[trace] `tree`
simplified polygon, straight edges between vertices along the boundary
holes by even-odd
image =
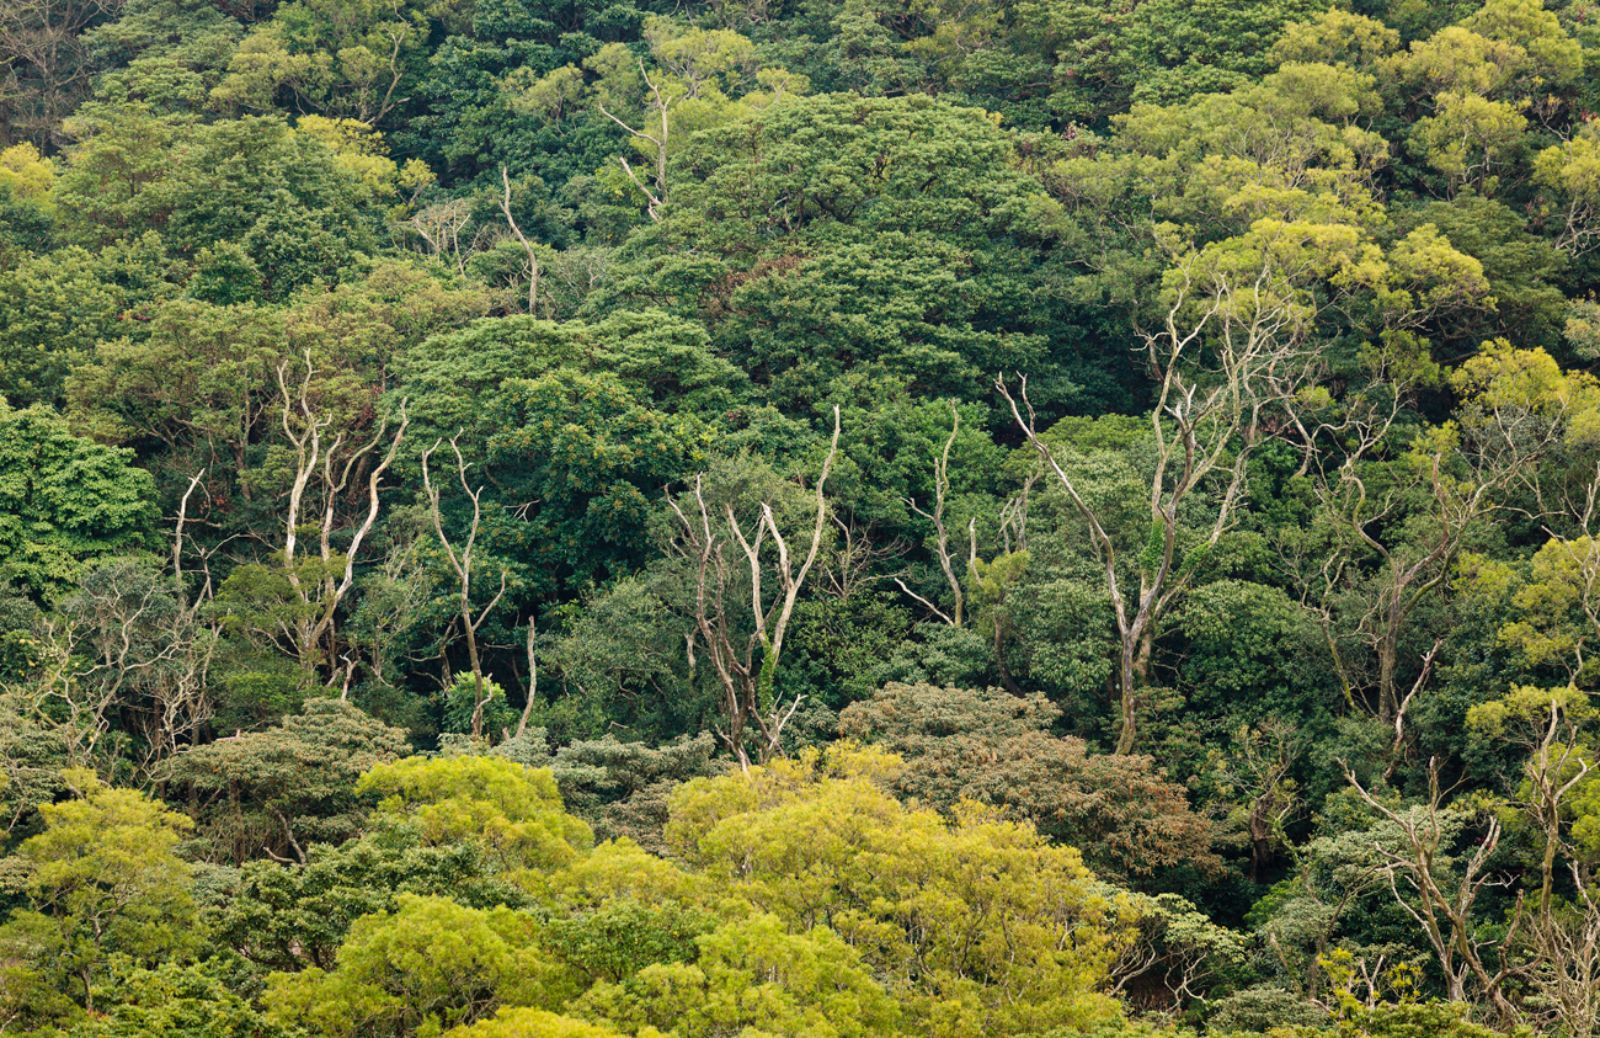
[[[460,756],[430,759],[413,757],[372,767],[357,783],[357,793],[379,795],[378,815],[415,824],[427,845],[440,845],[460,841],[479,842],[486,853],[514,876],[519,870],[549,869],[568,863],[592,843],[592,834],[586,824],[564,812],[556,784],[548,769],[533,769],[502,758]]]
[[[1569,140],[1541,151],[1533,160],[1534,181],[1548,193],[1546,201],[1562,227],[1555,241],[1555,246],[1572,255],[1581,255],[1593,249],[1600,231],[1600,209],[1596,208],[1600,200],[1600,143],[1592,132],[1581,132]]]
[[[617,160],[628,181],[645,197],[648,217],[657,222],[669,201],[668,166],[674,124],[682,119],[692,131],[724,120],[731,103],[724,89],[741,79],[740,73],[752,64],[755,51],[751,41],[727,29],[681,28],[667,19],[658,17],[647,19],[643,33],[657,67],[652,70],[620,44],[609,44],[588,58],[584,65],[596,74],[596,107],[605,117],[625,131],[632,143],[652,165],[648,174],[642,178],[624,155]],[[540,105],[547,108],[571,77],[568,69],[558,69],[536,85]],[[624,118],[631,110],[639,112],[637,127]]]
[[[93,69],[85,38],[85,31],[115,12],[120,5],[114,0],[27,0],[8,7],[0,19],[0,66],[15,89],[6,117],[0,120],[0,139],[8,142],[24,136],[39,145],[59,143],[62,120],[88,92]]]
[[[703,1038],[753,1029],[784,1038],[816,1035],[843,1038],[897,1035],[898,1007],[862,964],[860,954],[834,932],[821,926],[801,934],[790,933],[775,915],[758,915],[729,923],[699,938],[699,954],[693,963],[648,965],[620,984],[596,986],[577,1003],[581,1009],[645,1035],[660,1030],[677,1038]]]
[[[32,964],[66,989],[70,985],[83,1009],[93,1012],[97,980],[110,955],[125,955],[137,962],[153,964],[193,943],[195,914],[190,866],[175,854],[178,842],[192,824],[186,817],[136,791],[105,786],[89,772],[76,769],[65,776],[76,798],[39,807],[44,830],[22,842],[11,861],[30,907],[16,911],[0,928],[0,943],[11,944],[19,939],[42,940],[46,958]]]
[[[514,378],[501,383],[490,414],[497,426],[485,442],[485,477],[501,484],[495,505],[486,510],[485,537],[497,546],[498,561],[539,594],[573,590],[620,574],[641,563],[648,554],[652,496],[662,485],[678,481],[703,463],[713,429],[694,415],[652,402],[649,394],[613,373],[589,373],[564,367],[538,377]]]
[[[848,737],[876,744],[906,760],[895,790],[921,803],[954,813],[963,802],[975,801],[1006,809],[1067,845],[1078,847],[1092,866],[1138,876],[1172,866],[1219,864],[1211,848],[1212,831],[1205,819],[1191,812],[1184,789],[1167,779],[1148,757],[1090,754],[1082,739],[1054,737],[1049,730],[1062,711],[1039,695],[1020,698],[1002,690],[966,690],[890,683],[869,700],[847,706],[840,716],[841,731]]]
[[[1156,980],[1160,986],[1158,992],[1137,999],[1146,1003],[1167,999],[1176,1007],[1205,999],[1205,991],[1226,984],[1232,975],[1239,975],[1245,962],[1246,943],[1243,935],[1213,922],[1193,904],[1174,893],[1152,895],[1134,894],[1130,897],[1138,916],[1139,932],[1112,968],[1117,991],[1126,996]]]
[[[93,558],[131,551],[148,545],[154,517],[152,481],[148,473],[132,465],[131,451],[103,446],[71,433],[66,422],[45,407],[13,410],[0,402],[0,575],[40,601],[57,596],[81,574],[84,564]]]
[[[1474,913],[1485,892],[1501,881],[1490,865],[1503,833],[1502,823],[1492,815],[1467,803],[1446,807],[1436,762],[1429,762],[1429,796],[1423,803],[1397,808],[1386,804],[1363,786],[1347,768],[1347,779],[1364,804],[1393,828],[1377,847],[1379,862],[1377,870],[1397,902],[1419,927],[1433,952],[1452,1001],[1464,1001],[1470,992],[1485,1000],[1500,1021],[1511,1027],[1520,1016],[1506,990],[1519,969],[1512,953],[1524,921],[1521,902],[1517,902],[1502,932],[1492,935],[1481,932]],[[1462,845],[1465,834],[1477,822],[1481,830]]]
[[[673,198],[660,222],[637,232],[595,298],[610,307],[657,308],[703,320],[715,340],[779,408],[803,416],[858,392],[877,400],[903,385],[920,394],[978,400],[995,364],[1031,372],[1040,402],[1057,408],[1070,399],[1095,407],[1108,395],[1105,358],[1090,351],[1048,349],[1049,338],[1077,325],[1064,283],[1050,272],[1056,205],[1017,155],[1017,144],[980,111],[922,96],[870,98],[822,95],[792,98],[691,136],[672,165]]]
[[[1151,549],[1138,555],[1135,584],[1125,589],[1121,546],[1079,489],[1076,477],[1041,436],[1024,381],[1015,395],[1003,379],[996,382],[1018,426],[1086,525],[1111,601],[1120,643],[1117,675],[1118,753],[1131,753],[1136,744],[1139,694],[1148,677],[1152,646],[1161,621],[1194,580],[1197,560],[1216,545],[1234,520],[1244,492],[1250,457],[1268,438],[1277,413],[1312,381],[1316,362],[1305,349],[1318,303],[1311,291],[1317,281],[1349,282],[1365,255],[1353,228],[1261,220],[1243,237],[1180,252],[1164,281],[1165,312],[1158,327],[1142,333],[1144,351],[1155,387],[1149,421],[1156,456],[1148,478]],[[1193,499],[1210,513],[1193,536],[1183,528]]]
[[[266,731],[237,733],[185,750],[170,760],[162,776],[169,789],[185,797],[207,857],[239,865],[263,853],[277,860],[306,861],[306,849],[314,842],[336,844],[359,833],[366,812],[352,790],[357,779],[374,766],[404,757],[410,748],[403,732],[368,716],[351,704],[332,698],[308,699],[299,714],[287,716]]]
[[[656,854],[666,851],[661,836],[668,818],[668,800],[674,787],[689,779],[717,773],[724,765],[713,757],[717,748],[716,739],[706,731],[656,746],[640,742],[624,742],[609,734],[601,739],[578,740],[557,748],[549,764],[569,809],[595,826],[598,835],[608,838],[626,837]]]
[[[39,806],[55,802],[67,788],[62,778],[63,770],[72,764],[72,734],[51,719],[42,690],[12,685],[0,692],[0,775],[0,819],[7,842],[31,832],[37,823]]]
[[[951,487],[949,471],[951,451],[958,437],[960,426],[960,411],[952,401],[950,435],[934,458],[933,472],[934,486],[933,510],[929,512],[919,507],[914,498],[907,498],[907,506],[932,525],[934,533],[934,554],[950,592],[951,608],[948,614],[910,589],[900,577],[895,579],[899,587],[952,627],[962,627],[964,619],[965,594],[962,575],[957,572],[945,518],[947,502]],[[969,572],[976,564],[976,518],[968,521],[968,558],[964,569]]]
[[[338,844],[312,843],[307,846],[305,863],[257,859],[244,863],[223,886],[224,899],[207,913],[214,943],[225,956],[237,955],[250,964],[254,980],[269,970],[298,971],[312,965],[328,971],[336,967],[338,951],[355,921],[379,912],[394,912],[399,894],[445,897],[469,908],[524,907],[531,903],[528,895],[501,875],[498,862],[481,846],[467,841],[432,845],[405,819],[382,815],[361,837]]]
[[[1450,577],[1450,567],[1479,523],[1503,507],[1502,498],[1515,483],[1530,486],[1539,512],[1551,515],[1572,497],[1538,489],[1542,461],[1561,446],[1571,424],[1590,409],[1591,392],[1581,382],[1565,384],[1553,360],[1541,351],[1520,351],[1503,342],[1488,343],[1450,379],[1465,399],[1454,423],[1420,431],[1393,462],[1369,466],[1367,456],[1385,448],[1399,412],[1393,402],[1378,408],[1375,418],[1357,420],[1350,447],[1334,472],[1318,474],[1323,507],[1358,551],[1369,552],[1380,564],[1370,606],[1362,615],[1357,631],[1376,657],[1376,714],[1382,722],[1396,727],[1399,744],[1406,705],[1426,681],[1426,665],[1408,693],[1402,680],[1400,654],[1412,617]],[[1335,644],[1335,662],[1350,698],[1354,680]],[[1336,554],[1329,572],[1338,573],[1346,556]],[[1409,513],[1418,517],[1413,522],[1395,522]]]
[[[228,963],[212,959],[184,964],[167,962],[154,967],[130,966],[119,961],[104,982],[99,1000],[104,1010],[76,1025],[74,1032],[95,1038],[204,1038],[216,1035],[248,1035],[252,1038],[284,1038],[284,1032],[270,1023],[251,999],[231,988],[227,975]]]
[[[622,1034],[607,1027],[536,1009],[522,1008],[501,1009],[494,1017],[447,1032],[448,1038],[622,1038]],[[640,1032],[640,1038],[649,1038],[649,1032]]]
[[[1085,1026],[1116,1016],[1114,1004],[1097,993],[1123,939],[1115,908],[1092,891],[1077,851],[1049,845],[1028,825],[1004,822],[981,810],[965,810],[950,822],[931,810],[902,807],[876,783],[893,767],[893,757],[842,745],[826,756],[814,751],[722,777],[690,780],[673,795],[666,840],[676,853],[730,891],[780,918],[793,933],[828,923],[859,950],[875,976],[902,1003],[907,1029],[935,1036],[975,1033],[1009,1035]]]
[[[254,26],[233,55],[227,74],[212,92],[212,99],[221,105],[253,111],[276,111],[281,97],[291,98],[293,108],[379,125],[397,106],[409,100],[408,85],[414,83],[429,34],[451,20],[451,4],[437,0],[374,0],[351,8],[324,0],[302,0],[289,4]]]
[[[839,409],[834,408],[832,437],[815,485],[809,536],[791,550],[790,539],[781,531],[772,500],[760,500],[753,529],[749,534],[736,509],[750,504],[736,499],[723,502],[722,514],[715,516],[705,494],[705,477],[697,475],[687,503],[667,498],[679,526],[672,549],[689,564],[693,590],[691,652],[696,641],[708,655],[722,694],[722,726],[717,733],[746,770],[750,765],[746,737],[755,736],[757,758],[764,762],[783,752],[783,731],[801,702],[797,697],[786,706],[776,699],[776,679],[785,639],[799,595],[821,551],[828,513],[825,487],[838,452],[840,432]],[[750,604],[747,617],[732,612],[738,593],[748,593]],[[761,585],[770,572],[776,578],[777,590],[770,598]],[[763,558],[769,536],[777,559],[771,563]],[[735,543],[743,557],[743,566],[730,556]]]
[[[484,490],[483,486],[473,489],[467,482],[467,465],[454,438],[450,444],[455,457],[458,479],[463,491],[472,504],[472,514],[465,541],[457,548],[446,535],[440,504],[440,492],[432,485],[428,462],[439,445],[438,440],[422,454],[421,462],[424,490],[428,501],[429,515],[436,535],[459,584],[458,600],[460,627],[468,648],[469,664],[474,687],[474,699],[470,724],[472,739],[477,740],[483,736],[483,710],[488,701],[478,643],[478,631],[505,593],[506,573],[502,569],[499,589],[483,607],[475,612],[472,601],[472,578],[473,556],[481,524],[481,500]],[[530,646],[534,631],[530,625]]]
[[[74,589],[62,597],[57,616],[44,625],[55,664],[43,684],[54,701],[77,763],[110,762],[120,756],[139,777],[149,776],[174,754],[202,738],[215,710],[210,687],[218,632],[203,621],[197,604],[189,602],[181,570],[171,573],[147,555],[96,560],[87,566]],[[119,736],[121,745],[106,745],[102,740]],[[181,554],[181,526],[176,550]]]
[[[465,907],[445,898],[401,894],[394,913],[380,912],[357,921],[339,950],[335,967],[327,972],[315,966],[298,973],[273,973],[264,997],[271,1019],[284,1025],[304,1027],[331,1038],[364,1035],[399,1037],[432,1032],[491,1016],[501,1005],[527,1004],[538,999],[542,975],[549,971],[537,949],[533,918],[505,908],[484,911]]]
[[[353,431],[336,427],[337,411],[311,395],[316,366],[309,349],[303,358],[304,374],[291,389],[286,361],[277,369],[279,415],[284,436],[293,450],[282,522],[281,550],[277,558],[285,608],[261,618],[271,625],[259,628],[265,636],[277,642],[308,674],[322,677],[328,685],[342,684],[341,695],[347,695],[356,664],[340,654],[335,630],[341,605],[354,584],[356,558],[381,509],[379,487],[405,436],[409,421],[403,400],[393,434],[389,432],[388,419],[379,419],[371,439],[357,440]],[[342,517],[337,504],[354,485],[364,485],[365,511],[357,515],[343,551],[336,551],[333,538]],[[316,534],[316,555],[301,554],[299,539],[307,526]],[[302,512],[308,503],[316,510],[314,523],[304,523]],[[233,622],[257,627],[257,619],[245,614]],[[229,580],[240,587],[238,571]]]
[[[142,292],[119,276],[118,266],[143,264],[157,243],[149,239],[130,244],[111,246],[94,253],[80,248],[60,249],[40,254],[24,254],[0,271],[0,314],[4,314],[4,330],[0,334],[0,392],[18,409],[37,403],[54,406],[61,402],[68,373],[90,358],[97,342],[124,333],[126,312],[147,301]],[[164,293],[166,286],[157,285],[151,294]]]
[[[1600,1005],[1594,989],[1600,978],[1600,904],[1596,901],[1589,857],[1581,852],[1576,839],[1585,825],[1587,787],[1594,767],[1589,744],[1594,711],[1586,696],[1571,688],[1514,687],[1509,695],[1471,708],[1467,722],[1477,737],[1523,751],[1522,781],[1510,799],[1516,822],[1530,831],[1537,853],[1537,895],[1527,912],[1523,940],[1529,957],[1524,980],[1539,996],[1529,1003],[1544,1021],[1576,1035],[1593,1034],[1600,1026]],[[1557,903],[1557,884],[1567,896]]]

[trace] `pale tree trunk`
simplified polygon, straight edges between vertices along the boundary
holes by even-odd
[[[422,454],[421,463],[425,494],[428,501],[430,519],[448,562],[457,579],[457,609],[468,652],[470,670],[474,680],[474,705],[471,717],[471,734],[474,740],[482,739],[483,711],[488,702],[477,634],[484,622],[503,597],[507,584],[507,572],[502,568],[498,590],[481,610],[474,612],[471,596],[475,548],[481,525],[481,499],[484,487],[471,488],[467,479],[467,466],[458,446],[457,437],[449,441],[455,460],[458,480],[465,495],[472,503],[472,515],[466,539],[459,546],[446,534],[440,504],[440,493],[431,480],[430,459],[440,445],[438,441]]]
[[[705,498],[703,477],[697,477],[691,489],[692,511],[667,498],[680,527],[673,549],[694,566],[694,634],[689,638],[690,664],[695,664],[694,649],[698,643],[709,657],[723,696],[723,717],[717,732],[744,769],[751,767],[748,740],[754,734],[758,761],[764,762],[783,753],[782,733],[805,697],[797,697],[785,706],[774,694],[787,631],[799,596],[819,555],[829,513],[825,487],[838,453],[841,414],[836,406],[829,449],[814,488],[814,508],[809,541],[802,558],[796,559],[768,501],[762,501],[754,528],[748,533],[729,504],[718,519]],[[737,630],[742,612],[735,599],[746,596],[751,635],[741,639]],[[769,564],[779,587],[770,595],[763,585]],[[742,589],[734,576],[737,569],[745,570],[748,582]],[[733,544],[738,547],[744,567],[729,559]]]
[[[319,411],[310,393],[315,370],[309,350],[304,356],[305,376],[293,391],[287,383],[287,362],[278,368],[282,430],[296,453],[284,520],[284,545],[281,557],[286,581],[301,606],[289,635],[299,662],[311,672],[324,667],[330,685],[340,677],[336,626],[338,610],[354,584],[357,555],[380,515],[380,489],[383,476],[395,458],[409,425],[405,400],[400,403],[398,423],[391,435],[387,420],[381,420],[371,440],[350,446],[341,431],[325,442],[325,433],[334,423],[334,415]],[[370,464],[365,477],[366,506],[353,531],[340,566],[332,542],[338,526],[338,501],[352,485],[360,466]],[[320,514],[316,524],[318,569],[309,579],[300,571],[303,561],[299,537],[307,495],[314,489],[320,494]],[[350,673],[343,675],[347,690]],[[388,440],[382,455],[376,452]]]

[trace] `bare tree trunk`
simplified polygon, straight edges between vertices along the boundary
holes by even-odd
[[[952,420],[950,433],[941,452],[934,457],[934,507],[931,513],[919,507],[914,498],[908,498],[906,504],[917,514],[930,521],[935,529],[935,554],[950,591],[952,606],[948,614],[913,590],[897,577],[896,582],[905,593],[926,607],[949,626],[963,627],[965,596],[961,579],[958,575],[953,561],[945,518],[947,500],[950,489],[949,468],[950,455],[959,431],[960,418],[957,406],[953,401],[950,405]],[[972,556],[976,549],[974,531],[969,527],[969,571]]]
[[[1346,779],[1364,803],[1394,826],[1399,838],[1399,847],[1374,846],[1383,859],[1377,871],[1386,880],[1396,903],[1419,925],[1433,950],[1452,1001],[1466,1001],[1475,996],[1487,1002],[1503,1027],[1515,1027],[1522,1017],[1507,995],[1507,987],[1523,970],[1514,952],[1527,917],[1519,895],[1506,928],[1491,941],[1483,940],[1473,911],[1486,888],[1508,883],[1487,871],[1502,836],[1501,821],[1491,812],[1482,812],[1482,831],[1460,862],[1458,874],[1450,875],[1442,862],[1450,857],[1452,835],[1435,760],[1429,763],[1430,793],[1426,803],[1398,811],[1370,793],[1347,767]]]
[[[381,420],[371,440],[349,448],[342,431],[325,444],[324,433],[333,424],[334,415],[316,410],[310,391],[315,368],[309,350],[304,354],[305,374],[295,391],[287,383],[287,362],[277,369],[281,403],[280,424],[295,453],[294,471],[285,512],[282,562],[286,581],[300,604],[290,636],[299,662],[313,673],[321,666],[329,683],[338,680],[337,613],[354,582],[356,557],[380,514],[380,482],[398,452],[409,424],[405,400],[400,403],[398,423],[391,437],[387,420]],[[332,542],[338,521],[337,506],[359,467],[375,454],[386,437],[389,445],[365,476],[367,507],[354,530],[339,568]],[[319,568],[310,579],[302,574],[299,537],[306,495],[315,483],[321,497],[321,512],[317,524]]]
[[[776,697],[775,684],[786,636],[797,600],[819,555],[829,512],[825,487],[838,453],[841,414],[836,406],[831,442],[815,486],[813,519],[805,555],[797,561],[792,555],[789,538],[780,529],[770,502],[762,501],[756,526],[747,534],[730,503],[716,521],[705,497],[703,477],[697,477],[690,492],[695,507],[692,514],[669,496],[668,501],[681,527],[675,542],[676,553],[694,563],[694,633],[689,640],[691,667],[697,641],[708,654],[722,692],[724,716],[717,733],[746,770],[750,766],[747,739],[754,732],[758,759],[763,762],[782,754],[782,735],[804,697],[797,697],[785,707]],[[752,633],[740,643],[733,599],[747,593]],[[738,589],[728,557],[729,543],[737,545],[744,559],[748,585]],[[769,564],[777,580],[777,594],[769,597],[762,584]],[[766,545],[770,541],[776,558],[767,559]]]
[[[529,615],[526,651],[528,670],[528,677],[525,701],[515,734],[516,738],[521,739],[525,734],[530,716],[537,698],[538,668],[536,653],[536,616]]]
[[[471,599],[474,553],[481,523],[481,498],[484,487],[472,488],[467,481],[467,467],[455,436],[449,442],[455,458],[459,483],[472,505],[472,515],[466,540],[458,549],[445,532],[440,503],[440,492],[432,483],[429,463],[433,453],[440,445],[439,440],[422,454],[421,464],[425,491],[429,504],[429,512],[436,535],[457,578],[457,604],[474,682],[474,705],[471,717],[471,733],[474,740],[481,739],[483,711],[488,702],[477,634],[490,613],[499,603],[506,590],[507,572],[501,569],[499,588],[489,602],[475,615]]]
[[[536,251],[517,223],[512,213],[511,200],[511,188],[507,168],[502,164],[501,169],[503,192],[500,202],[503,215],[511,231],[522,247],[526,255],[529,268],[529,284],[527,302],[527,311],[530,316],[537,316],[537,306],[541,269]]]
[[[651,79],[641,59],[639,63],[640,74],[651,95],[650,109],[659,121],[659,130],[653,134],[641,128],[635,128],[609,111],[603,104],[598,106],[601,113],[628,132],[632,137],[650,143],[654,153],[654,187],[647,185],[624,156],[617,157],[620,165],[629,179],[646,198],[648,215],[653,222],[659,221],[668,199],[668,173],[667,166],[670,125],[669,114],[672,102],[663,92],[659,83]]]

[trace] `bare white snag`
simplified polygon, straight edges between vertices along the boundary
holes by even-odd
[[[745,769],[750,766],[748,739],[754,733],[759,761],[782,755],[782,733],[805,697],[798,696],[786,705],[776,699],[775,681],[787,631],[799,596],[819,556],[829,513],[825,487],[837,456],[841,429],[839,408],[834,407],[831,442],[814,488],[814,514],[804,555],[796,559],[789,539],[780,528],[770,502],[762,501],[754,528],[748,531],[729,504],[716,519],[704,493],[704,476],[697,476],[690,491],[695,507],[688,511],[669,496],[668,501],[681,527],[674,546],[677,552],[693,564],[695,632],[688,642],[692,665],[697,642],[710,661],[722,691],[724,718],[717,732]],[[729,545],[736,544],[744,563],[750,634],[740,637],[740,611],[734,599],[741,591]],[[764,584],[769,568],[779,586],[771,593]]]
[[[532,316],[537,316],[537,304],[541,273],[541,266],[536,251],[515,220],[511,205],[511,186],[506,166],[501,165],[501,174],[503,190],[500,202],[502,213],[512,233],[525,252],[529,274],[529,283],[527,301],[527,313]]]
[[[961,578],[956,571],[950,547],[950,539],[944,518],[950,486],[949,469],[950,455],[959,433],[960,419],[958,407],[952,402],[950,408],[952,419],[950,433],[941,450],[934,458],[934,506],[931,512],[919,507],[914,498],[908,498],[906,503],[915,513],[932,523],[935,530],[935,554],[950,591],[952,604],[950,612],[946,612],[896,578],[896,582],[901,589],[949,626],[962,627],[964,622],[965,594]],[[969,538],[967,568],[969,574],[975,565],[976,545],[974,518],[967,529]]]
[[[310,391],[315,369],[309,349],[304,356],[305,374],[294,389],[289,386],[287,361],[277,369],[281,408],[281,426],[294,451],[294,469],[285,512],[282,560],[286,580],[301,607],[284,634],[297,659],[308,668],[324,667],[330,684],[339,680],[340,669],[336,633],[337,612],[354,583],[356,560],[379,515],[381,480],[397,454],[409,424],[406,401],[400,403],[398,424],[391,435],[387,418],[380,420],[371,440],[351,444],[342,430],[326,440],[335,415],[320,408]],[[366,503],[343,553],[334,551],[333,538],[339,527],[338,503],[358,477],[362,465],[368,465],[364,480]],[[318,565],[305,572],[300,541],[307,495],[315,491],[319,511],[314,525]]]
[[[661,212],[668,200],[667,173],[667,150],[670,130],[669,113],[672,102],[663,92],[659,83],[651,79],[642,60],[638,63],[640,74],[650,94],[648,114],[658,121],[659,129],[652,133],[643,127],[635,128],[611,112],[602,104],[597,105],[601,113],[629,133],[631,137],[647,142],[655,153],[653,185],[646,183],[634,169],[625,156],[617,157],[621,167],[630,180],[646,198],[648,215],[652,221],[659,221]]]
[[[449,443],[455,459],[457,477],[463,491],[473,508],[466,540],[458,545],[446,534],[440,505],[441,493],[431,480],[430,459],[443,441],[437,441],[422,454],[421,463],[425,494],[428,501],[430,519],[448,562],[457,579],[457,609],[468,651],[470,669],[474,679],[474,704],[471,716],[471,733],[474,740],[482,738],[483,711],[488,701],[477,636],[480,628],[505,594],[508,574],[501,569],[498,590],[482,609],[474,612],[471,597],[475,546],[480,531],[482,486],[470,487],[467,478],[467,465],[458,447],[458,437],[452,437]]]

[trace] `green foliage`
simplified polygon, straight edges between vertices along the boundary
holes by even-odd
[[[110,1007],[106,1013],[76,1026],[71,1033],[89,1038],[214,1038],[218,1036],[245,1038],[275,1038],[286,1033],[270,1023],[249,999],[232,989],[226,962],[207,961],[181,966],[169,962],[154,968],[129,968],[107,979],[96,993],[96,1001]]]
[[[129,451],[106,447],[72,434],[66,423],[46,407],[13,410],[0,401],[0,576],[40,600],[53,597],[73,582],[89,559],[134,550],[147,545],[155,517],[152,482],[147,472],[132,466]]]
[[[4,332],[0,332],[0,393],[16,408],[36,403],[60,404],[67,376],[90,357],[97,342],[124,334],[130,317],[152,298],[170,290],[160,283],[165,272],[159,258],[159,241],[151,237],[109,246],[94,253],[76,246],[40,254],[23,254],[16,263],[0,271],[0,294]]]
[[[353,922],[374,912],[394,910],[399,893],[449,897],[474,908],[523,903],[522,893],[499,876],[490,856],[473,845],[426,846],[414,830],[381,831],[340,845],[314,844],[306,849],[306,861],[288,866],[262,858],[244,864],[236,877],[223,883],[212,919],[218,940],[261,970],[295,970],[311,965],[332,969],[336,953]]]
[[[1147,757],[1090,754],[1082,739],[1054,737],[1049,730],[1061,711],[1041,696],[1019,698],[997,689],[982,691],[890,684],[870,700],[852,705],[841,715],[841,731],[850,737],[875,743],[903,757],[906,765],[896,780],[896,788],[907,796],[950,812],[967,800],[1009,809],[1050,835],[1081,850],[1091,865],[1124,873],[1140,873],[1183,864],[1202,866],[1212,859],[1209,826],[1190,811],[1183,789],[1168,781]]]
[[[87,110],[73,128],[79,140],[55,191],[72,235],[85,242],[103,243],[156,230],[174,255],[191,256],[220,242],[238,242],[261,274],[265,297],[282,300],[295,288],[318,279],[329,279],[375,243],[372,213],[362,211],[363,192],[357,177],[339,164],[333,151],[311,134],[294,130],[282,118],[260,117],[198,125],[182,118],[154,115],[143,104]],[[164,158],[155,161],[151,148],[164,149]]]
[[[726,925],[699,939],[699,955],[693,964],[646,966],[621,986],[596,986],[579,1003],[587,1010],[624,1024],[637,1034],[656,1027],[678,1038],[699,1038],[760,1028],[761,1033],[791,1038],[809,1035],[848,1038],[895,1034],[897,1005],[862,966],[859,954],[834,932],[820,928],[801,934],[788,933],[777,917],[764,915]]]
[[[379,796],[378,816],[415,825],[426,845],[442,845],[466,841],[480,841],[486,853],[511,870],[553,868],[569,862],[593,841],[588,825],[564,813],[554,779],[548,769],[532,769],[502,758],[466,756],[434,758],[412,757],[371,767],[357,783],[357,793]]]
[[[1092,1023],[1114,1015],[1114,1006],[1096,992],[1118,944],[1113,907],[1091,891],[1077,851],[1049,846],[1028,827],[999,820],[979,810],[962,811],[952,823],[927,809],[907,809],[874,782],[894,769],[894,757],[844,746],[823,757],[814,752],[743,775],[690,781],[674,796],[666,840],[680,855],[765,911],[799,928],[828,920],[861,949],[863,958],[901,999],[911,1025],[918,1033],[953,1034],[976,1028],[997,1035]],[[1012,949],[1008,955],[995,954],[997,940]],[[1062,938],[1069,927],[1081,936],[1068,943]]]
[[[404,757],[410,749],[403,733],[380,722],[347,703],[333,699],[309,699],[298,715],[289,715],[266,731],[236,734],[180,753],[169,763],[165,781],[207,807],[196,812],[199,818],[198,836],[206,857],[241,864],[267,850],[284,857],[314,842],[336,844],[358,833],[366,815],[352,788],[356,779],[375,765]]]
[[[439,1032],[440,1028],[469,1023],[505,1004],[522,1004],[537,996],[543,966],[534,945],[531,920],[505,908],[486,911],[463,907],[447,898],[401,894],[394,913],[382,912],[357,920],[339,951],[332,971],[313,967],[294,974],[273,974],[264,997],[272,1020],[331,1036],[379,1035],[394,1036]]]
[[[535,1009],[516,1008],[501,1010],[495,1017],[447,1032],[451,1038],[620,1038],[621,1033],[610,1028]]]
[[[610,735],[599,739],[574,741],[558,749],[550,765],[569,809],[595,826],[598,835],[607,838],[625,837],[655,852],[665,850],[660,837],[668,819],[668,799],[673,788],[684,781],[714,772],[722,765],[712,759],[717,746],[709,732],[686,737],[655,747],[637,742],[623,742]]]
[[[1062,315],[1040,267],[1045,259],[1037,228],[1053,207],[1041,187],[1012,166],[1013,144],[981,112],[916,97],[880,101],[832,95],[778,102],[741,124],[698,134],[675,166],[682,182],[662,224],[639,237],[654,253],[692,236],[706,257],[694,270],[681,260],[642,257],[619,272],[617,290],[623,299],[669,305],[708,317],[714,337],[783,404],[805,406],[848,371],[933,393],[976,394],[983,373],[997,363],[1037,370],[1040,383],[1059,395],[1068,388],[1057,373],[1071,358],[1049,358],[1041,337]],[[1008,311],[1010,331],[997,330],[997,314]]]
[[[1600,432],[1598,22],[1588,0],[18,0],[0,8],[0,1032],[75,1036],[564,1035],[585,1038],[1550,1035],[1600,1035],[1600,782],[1594,773]]]
[[[99,978],[109,956],[124,956],[136,963],[154,963],[172,952],[194,945],[196,912],[191,892],[191,867],[174,853],[182,834],[192,826],[188,818],[133,790],[109,788],[85,770],[70,770],[63,777],[77,795],[73,799],[38,807],[44,829],[21,843],[5,864],[26,901],[0,927],[0,946],[7,947],[7,999],[16,998],[7,1013],[41,1025],[77,1006],[92,1010]]]

